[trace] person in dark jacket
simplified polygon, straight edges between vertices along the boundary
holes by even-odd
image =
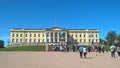
[[[79,46],[80,57],[82,58],[83,50],[83,46]]]

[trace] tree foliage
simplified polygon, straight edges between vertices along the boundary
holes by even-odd
[[[2,40],[0,40],[0,48],[4,48],[4,41]]]
[[[112,31],[108,32],[108,33],[106,37],[106,39],[109,45],[112,45],[114,42],[117,36],[116,32],[115,31]]]
[[[101,44],[105,41],[100,38],[99,41],[100,39],[99,44]]]
[[[118,45],[119,47],[120,45],[120,33],[117,37]]]
[[[106,40],[104,40],[100,38],[99,44],[100,44],[103,45],[101,44],[107,45],[107,44]]]

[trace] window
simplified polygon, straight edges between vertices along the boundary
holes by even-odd
[[[16,39],[16,44],[18,41],[18,39]]]
[[[16,34],[16,37],[18,37],[18,34]]]
[[[36,34],[34,34],[34,37],[36,37]]]
[[[77,38],[77,33],[76,36]]]
[[[20,39],[20,42],[22,42],[22,39]]]
[[[29,42],[32,42],[32,39],[30,39]]]
[[[82,39],[80,39],[80,43],[82,43]]]
[[[42,37],[44,37],[44,34],[42,34]]]
[[[32,37],[32,34],[30,34],[30,37]]]
[[[25,39],[25,42],[27,42],[27,39]]]
[[[44,39],[41,41],[44,42]]]
[[[40,37],[40,34],[38,34],[38,37]]]
[[[46,32],[46,37],[49,37],[49,32]]]
[[[96,42],[98,42],[98,39],[96,39]]]
[[[40,39],[38,39],[39,44],[40,43]]]
[[[73,34],[70,35],[73,37]]]
[[[36,41],[36,39],[34,39],[34,44]]]
[[[49,39],[47,39],[47,42],[49,42]]]
[[[89,33],[89,37],[94,37],[94,33]]]
[[[12,39],[12,43],[14,43],[14,39]]]
[[[81,38],[81,33],[80,36]]]
[[[27,34],[25,34],[25,37],[27,37]]]
[[[97,33],[96,36],[97,37],[98,37]]]
[[[76,44],[78,41],[78,39],[76,39]]]
[[[84,39],[84,44],[86,41],[86,39]]]
[[[92,42],[94,42],[94,39],[92,39]]]
[[[90,38],[89,40],[89,44],[91,42]]]
[[[86,37],[85,33],[84,36],[85,37]]]
[[[20,34],[20,37],[22,37],[22,34]]]
[[[14,34],[12,34],[12,37],[14,37]]]

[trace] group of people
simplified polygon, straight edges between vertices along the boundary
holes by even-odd
[[[65,52],[69,52],[70,48],[70,47],[66,45],[62,46],[64,45],[61,45],[53,47],[53,51],[58,51]]]
[[[80,57],[83,58],[83,54],[85,59],[86,58],[87,50],[88,49],[84,46],[79,46]]]
[[[82,57],[86,58],[87,52],[89,52],[89,48],[84,46],[79,46],[79,48],[80,58],[84,58]],[[113,58],[115,58],[115,52],[119,53],[118,54],[119,59],[120,57],[120,46],[117,47],[113,45],[110,46],[111,56]],[[99,47],[95,48],[95,51],[101,53],[101,52],[104,53],[105,49],[103,45],[101,46],[97,46]]]
[[[72,45],[73,46],[65,45],[61,45],[53,47],[53,51],[56,51],[67,52],[71,51],[74,52],[78,50],[78,46]]]
[[[97,53],[101,54],[99,53],[104,53],[105,49],[104,45],[99,46],[101,45],[97,46],[95,46],[94,51],[96,52],[96,56],[99,54]],[[109,51],[107,50],[106,50],[107,52]]]
[[[80,56],[80,58],[84,58],[82,57],[86,58],[87,52],[95,51],[97,55],[97,51],[99,53],[103,52],[101,53],[104,53],[105,49],[104,45],[100,46],[93,47],[89,46],[77,46],[77,47],[73,45],[72,45],[71,49],[70,47],[66,45],[67,46],[56,46],[53,50],[55,51],[68,52],[70,51],[70,49],[74,52],[78,50],[79,50]],[[120,46],[117,47],[113,45],[110,46],[111,56],[113,58],[115,58],[115,53],[117,50],[118,56],[119,58],[120,56]],[[105,50],[108,51],[108,50],[109,49]]]
[[[100,46],[98,46],[98,52],[101,53],[101,52],[104,53],[105,49],[104,50],[104,45]]]
[[[115,58],[115,52],[117,51],[119,59],[120,57],[120,47],[119,45],[116,49],[116,46],[112,45],[110,47],[111,53],[111,57],[114,58]]]

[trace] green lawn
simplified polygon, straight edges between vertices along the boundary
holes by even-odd
[[[105,50],[111,51],[110,50],[110,46],[108,44],[106,47],[105,45]]]
[[[18,47],[13,47],[5,48],[1,48],[0,51],[45,51],[45,46],[16,46]]]

